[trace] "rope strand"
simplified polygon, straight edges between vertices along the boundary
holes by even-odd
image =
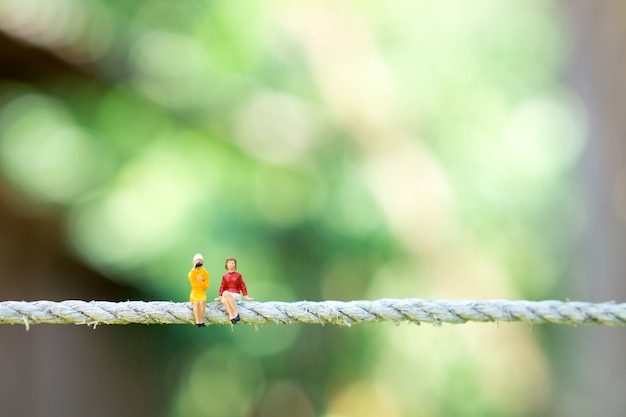
[[[360,300],[348,302],[330,301],[312,302],[308,301],[290,302],[240,302],[236,304],[243,323],[258,324],[331,324],[346,326],[362,323],[386,322],[395,323],[406,321],[418,324],[427,323],[438,325],[443,323],[490,322],[523,322],[533,324],[584,325],[595,326],[626,326],[626,303],[618,304],[611,302],[602,303],[547,301],[509,301],[505,300],[465,301],[426,300],[420,299],[380,299],[369,301]],[[28,330],[30,324],[50,323],[55,324],[82,324],[94,326],[101,324],[194,324],[191,303],[130,301],[122,302],[66,300],[61,302],[43,301],[0,301],[0,324],[24,324]],[[205,318],[206,324],[229,324],[230,322],[222,304],[217,302],[207,303]]]

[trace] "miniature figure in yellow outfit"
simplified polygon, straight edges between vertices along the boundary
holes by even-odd
[[[191,291],[189,299],[193,306],[193,312],[197,327],[205,327],[204,320],[205,309],[207,297],[206,296],[206,291],[210,285],[210,278],[208,272],[202,267],[204,261],[201,254],[196,254],[193,259],[193,269],[188,273],[188,277],[191,287]]]

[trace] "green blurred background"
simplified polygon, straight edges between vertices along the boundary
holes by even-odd
[[[624,300],[626,189],[623,110],[626,96],[626,6],[615,0],[592,6],[579,1],[433,1],[356,2],[222,1],[0,0],[0,300],[129,299],[188,301],[187,275],[194,252],[203,252],[212,281],[208,299],[216,297],[226,256],[235,256],[250,293],[257,301],[344,300],[407,297],[442,299],[579,299],[589,301]],[[4,327],[0,329],[0,403],[6,416],[302,416],[306,417],[495,416],[586,416],[599,411],[606,416],[623,416],[626,405],[626,341],[623,330],[471,324],[461,326],[367,325],[345,328],[297,325],[256,327],[242,324],[201,329],[190,326],[64,326]]]

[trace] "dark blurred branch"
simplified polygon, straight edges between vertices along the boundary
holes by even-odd
[[[0,80],[9,80],[21,82],[45,82],[46,80],[62,78],[75,78],[89,79],[93,77],[85,69],[67,62],[63,60],[44,48],[29,44],[14,38],[1,31],[0,32],[0,56],[2,64],[0,67]]]

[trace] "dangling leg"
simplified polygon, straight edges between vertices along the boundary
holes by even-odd
[[[224,292],[222,296],[222,303],[224,304],[232,324],[236,324],[240,320],[239,315],[237,311],[235,302],[232,296],[228,292]]]
[[[205,327],[204,321],[205,309],[206,304],[205,301],[195,301],[193,307],[193,311],[197,327]]]

